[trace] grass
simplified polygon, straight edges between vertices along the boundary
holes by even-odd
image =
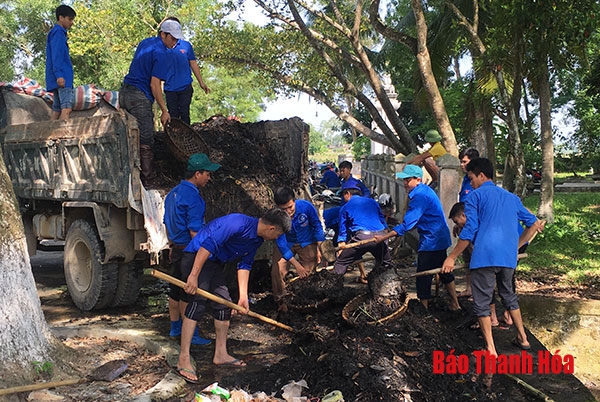
[[[555,221],[551,224],[547,224],[545,230],[537,236],[527,250],[528,257],[519,263],[519,271],[523,278],[544,283],[555,283],[559,285],[571,286],[575,285],[600,286],[600,193],[556,193],[554,200]],[[524,205],[533,211],[537,210],[539,199],[538,194],[525,198]]]

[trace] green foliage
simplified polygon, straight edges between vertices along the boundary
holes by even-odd
[[[316,130],[311,126],[309,137],[309,144],[308,151],[309,155],[317,155],[325,153],[327,149],[327,143],[324,138],[324,136],[321,132]]]
[[[600,241],[600,195],[596,193],[556,193],[554,200],[555,222],[551,225],[547,225],[544,231],[536,237],[527,250],[528,257],[520,262],[518,269],[530,280],[548,283],[558,282],[578,285],[582,284],[589,285],[600,284],[600,249],[598,245]],[[539,196],[531,196],[524,199],[524,205],[534,211],[539,202]]]
[[[38,376],[49,377],[51,376],[54,369],[54,364],[51,362],[47,361],[43,362],[38,361],[34,361],[32,362],[35,371]]]

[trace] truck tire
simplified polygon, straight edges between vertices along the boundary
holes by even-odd
[[[80,219],[73,222],[67,232],[64,253],[64,270],[68,291],[75,305],[83,311],[89,311],[93,309],[101,309],[110,305],[114,297],[117,285],[117,278],[118,264],[112,262],[105,264],[101,263],[104,256],[104,247],[92,223],[86,220]]]
[[[143,281],[143,269],[141,265],[140,266],[136,260],[129,263],[119,263],[118,268],[118,282],[115,295],[111,304],[111,307],[122,307],[134,304],[138,297]]]

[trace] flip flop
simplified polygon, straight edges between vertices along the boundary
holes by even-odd
[[[197,374],[194,370],[184,368],[174,367],[173,370],[175,374],[186,381],[186,382],[194,384],[198,384],[199,382],[199,378]],[[183,373],[187,373],[187,374],[196,376],[196,380],[185,376]]]
[[[360,277],[357,277],[354,282],[356,283],[363,284],[368,284],[368,280]]]
[[[246,363],[244,361],[237,358],[234,358],[234,359],[228,362],[218,364],[214,363],[212,363],[216,366],[235,367],[245,367],[246,365]]]
[[[513,345],[518,347],[522,350],[529,350],[531,349],[531,345],[525,345],[520,342],[519,341],[517,337],[515,337],[512,341],[512,343]]]

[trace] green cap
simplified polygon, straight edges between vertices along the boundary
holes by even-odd
[[[425,140],[428,142],[438,142],[442,140],[442,138],[438,131],[433,129],[428,131],[427,132],[425,135]]]
[[[219,164],[211,162],[206,154],[202,153],[195,153],[189,157],[187,165],[187,171],[210,171],[212,172],[217,170],[222,166]]]

